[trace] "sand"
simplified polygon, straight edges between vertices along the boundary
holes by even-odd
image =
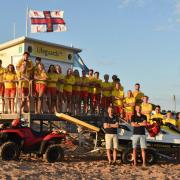
[[[0,162],[1,166],[0,167],[0,179],[26,179],[24,180],[32,179],[36,179],[34,180],[40,179],[44,180],[48,179],[52,180],[59,179],[65,179],[69,180],[80,179],[102,179],[111,180],[109,179],[118,180],[120,179],[135,180],[135,179],[140,180],[156,179],[163,180],[173,180],[180,179],[180,164],[176,162],[177,163],[168,163],[164,162],[160,164],[149,166],[145,169],[140,166],[134,167],[130,165],[120,164],[113,166],[108,165],[106,159],[90,157],[89,156],[77,157],[66,157],[64,161],[52,164],[44,162],[44,160],[35,158],[27,156],[22,156],[19,161],[11,161],[7,162],[3,161]]]

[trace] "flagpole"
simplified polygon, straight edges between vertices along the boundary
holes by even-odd
[[[29,16],[28,18],[29,14],[29,7],[27,7],[26,12],[26,38],[28,35],[28,24]]]

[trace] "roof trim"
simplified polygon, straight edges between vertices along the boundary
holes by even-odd
[[[80,53],[82,50],[81,49],[67,46],[54,43],[41,40],[36,39],[23,36],[23,37],[18,38],[13,40],[8,41],[4,43],[0,44],[0,50],[5,50],[3,49],[9,48],[13,46],[17,45],[21,43],[34,42],[44,44],[51,46],[53,46],[57,47],[71,50],[77,53]]]

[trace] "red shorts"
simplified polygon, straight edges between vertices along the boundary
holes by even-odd
[[[5,88],[5,97],[15,97],[16,93],[16,88]]]
[[[5,89],[4,84],[0,83],[0,96],[2,96],[3,98],[4,94]]]
[[[111,103],[111,97],[102,97],[101,102],[101,104],[103,108],[107,108]]]
[[[80,91],[74,91],[73,89],[72,94],[74,96],[80,96]]]
[[[42,92],[43,95],[46,91],[46,85],[44,84],[38,83],[36,84],[35,85],[35,93],[39,94],[39,92]]]
[[[55,87],[48,87],[47,89],[47,93],[51,94],[52,95],[56,95],[57,93],[57,88]]]
[[[131,118],[134,113],[132,112],[126,112],[125,115],[125,120],[127,121],[131,120]]]
[[[19,96],[20,98],[23,94],[23,96],[28,96],[29,94],[29,88],[28,88],[23,87],[18,89],[19,91]]]
[[[122,114],[123,112],[123,107],[118,106],[114,106],[114,113],[117,114]]]
[[[87,98],[88,96],[88,91],[82,91],[80,92],[81,98]]]

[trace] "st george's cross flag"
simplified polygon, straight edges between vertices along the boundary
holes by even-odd
[[[31,31],[32,33],[41,32],[58,32],[67,31],[66,23],[65,22],[63,18],[63,16],[64,12],[60,10],[50,11],[43,11],[29,10],[29,15],[31,22]]]

